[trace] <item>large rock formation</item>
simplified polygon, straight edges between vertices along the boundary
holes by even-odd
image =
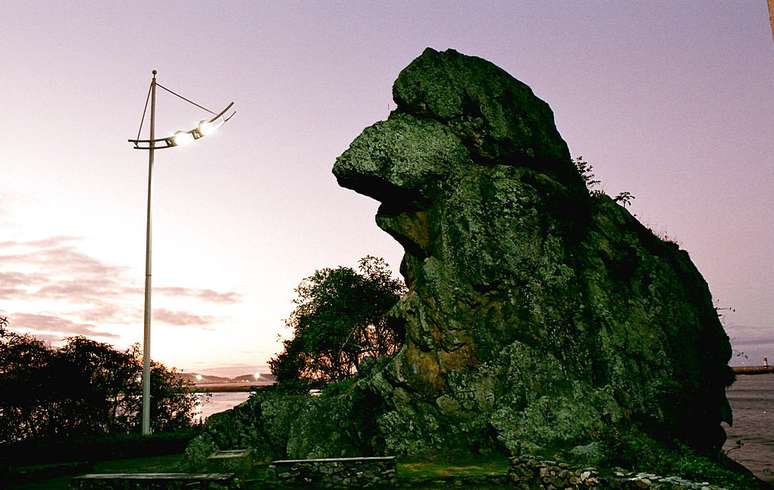
[[[401,269],[410,291],[398,306],[407,324],[407,342],[402,352],[382,375],[386,381],[378,393],[390,401],[401,437],[427,416],[428,437],[436,424],[452,426],[451,432],[465,434],[459,441],[480,439],[468,432],[467,421],[478,420],[477,432],[495,434],[510,447],[582,441],[623,420],[635,422],[655,433],[673,435],[699,448],[719,448],[724,438],[720,420],[731,421],[724,389],[733,379],[727,364],[732,350],[715,312],[707,285],[684,250],[661,240],[606,195],[590,196],[554,123],[551,108],[522,83],[489,62],[452,51],[437,52],[429,48],[399,75],[392,92],[398,108],[386,120],[366,129],[337,160],[333,171],[341,185],[382,201],[375,221],[406,248]]]
[[[407,324],[406,344],[397,356],[365,365],[357,380],[332,387],[319,398],[263,391],[230,415],[212,418],[206,444],[255,446],[270,455],[297,457],[418,453],[443,450],[476,451],[507,448],[512,454],[565,454],[592,461],[604,460],[614,453],[642,452],[642,440],[682,441],[702,451],[717,451],[725,437],[719,422],[731,419],[724,389],[734,379],[727,365],[732,350],[715,312],[707,286],[684,250],[655,236],[622,207],[604,195],[590,195],[554,125],[552,110],[527,87],[488,61],[451,51],[439,52],[429,49],[402,71],[393,88],[397,109],[385,120],[366,129],[337,160],[333,172],[341,185],[382,201],[375,221],[406,248],[401,270],[410,290],[394,310]]]

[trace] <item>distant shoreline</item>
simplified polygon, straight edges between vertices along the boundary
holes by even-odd
[[[231,382],[229,383],[209,383],[195,384],[192,390],[198,393],[222,393],[251,392],[263,387],[275,384],[271,382],[257,383],[239,383]],[[733,372],[738,375],[749,375],[774,374],[774,366],[732,366]]]
[[[275,383],[225,383],[221,384],[194,384],[193,391],[197,393],[217,393],[240,392],[251,392],[265,386],[268,386]]]
[[[732,366],[733,371],[735,374],[748,375],[765,374],[769,374],[774,373],[774,366]]]

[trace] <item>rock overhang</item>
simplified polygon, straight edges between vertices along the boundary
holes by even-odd
[[[392,209],[403,200],[413,207],[430,193],[437,191],[437,184],[453,173],[465,172],[465,167],[476,165],[501,165],[525,167],[548,176],[565,187],[575,197],[585,194],[585,187],[570,157],[567,146],[555,127],[553,113],[547,103],[535,96],[530,88],[493,64],[480,58],[463,55],[454,50],[440,52],[428,48],[401,72],[393,86],[393,97],[398,107],[388,119],[367,128],[336,161],[333,171],[340,185],[388,203]]]

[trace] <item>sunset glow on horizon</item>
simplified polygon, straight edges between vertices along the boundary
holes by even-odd
[[[774,357],[774,45],[766,0],[733,2],[601,2],[369,3],[172,2],[160,10],[154,2],[106,3],[5,2],[1,7],[0,52],[5,53],[0,100],[5,111],[0,138],[3,185],[0,195],[0,314],[9,318],[11,327],[55,343],[68,336],[83,335],[124,348],[142,340],[147,152],[133,150],[127,139],[135,138],[153,68],[160,83],[215,110],[234,100],[239,115],[219,129],[205,123],[211,115],[159,91],[157,138],[201,127],[206,139],[155,153],[153,208],[153,359],[186,371],[243,374],[267,372],[266,362],[279,351],[298,282],[319,268],[354,264],[365,255],[383,256],[397,274],[402,254],[400,245],[374,224],[377,202],[338,186],[331,172],[334,161],[364,128],[386,117],[395,108],[390,89],[399,72],[428,46],[487,58],[528,85],[553,108],[557,126],[573,154],[589,160],[608,195],[629,190],[636,198],[628,209],[653,230],[676,240],[692,257],[721,308],[735,350],[746,355],[732,359],[732,364],[762,364],[762,356]]]

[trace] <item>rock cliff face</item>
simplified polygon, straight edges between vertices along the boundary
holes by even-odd
[[[366,383],[385,402],[379,425],[389,447],[411,451],[414,446],[480,444],[492,436],[514,451],[576,444],[578,451],[616,425],[633,423],[656,435],[668,434],[701,449],[718,449],[725,438],[719,422],[731,419],[724,389],[734,379],[727,365],[732,350],[715,312],[707,285],[685,252],[653,235],[623,208],[605,196],[590,196],[554,123],[551,108],[522,83],[489,62],[455,52],[429,49],[402,71],[392,89],[397,108],[387,120],[367,128],[336,161],[333,171],[340,185],[381,201],[375,222],[402,244],[406,252],[400,269],[410,290],[395,312],[408,324],[406,346],[390,365]]]
[[[590,196],[554,124],[552,111],[529,88],[489,62],[452,51],[439,52],[429,49],[402,71],[393,88],[397,109],[385,120],[366,129],[336,161],[333,172],[341,185],[381,201],[375,222],[406,248],[401,270],[410,290],[393,311],[406,322],[407,342],[396,357],[365,363],[356,379],[327,388],[319,398],[264,389],[231,413],[213,417],[205,433],[188,452],[203,454],[215,447],[252,447],[269,457],[324,457],[452,451],[506,450],[514,455],[564,455],[589,462],[620,461],[635,465],[652,441],[681,441],[707,453],[719,449],[725,437],[719,422],[732,419],[724,388],[732,382],[729,343],[715,312],[707,285],[684,250],[661,240],[606,195]]]

